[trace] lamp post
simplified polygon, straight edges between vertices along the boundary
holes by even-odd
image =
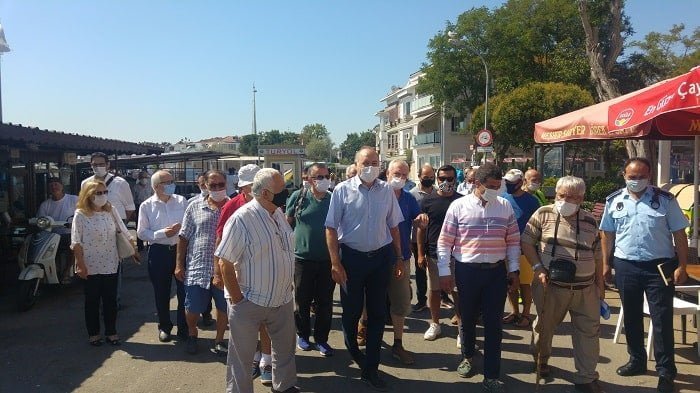
[[[253,131],[255,138],[255,145],[256,165],[260,166],[259,165],[259,139],[257,134],[256,113],[256,95],[257,91],[255,87],[255,84],[253,82],[253,118],[252,125]]]
[[[487,64],[485,60],[481,54],[472,50],[461,40],[457,37],[457,33],[453,31],[448,31],[447,34],[449,43],[457,47],[461,47],[466,49],[470,52],[478,57],[481,61],[484,67],[485,71],[485,92],[484,115],[484,124],[483,129],[487,129],[488,106],[489,88],[489,73]]]
[[[0,26],[0,58],[2,54],[10,51],[10,49],[7,43],[5,38],[4,31],[1,25]],[[0,124],[2,124],[2,107],[1,86],[1,73],[0,75]]]

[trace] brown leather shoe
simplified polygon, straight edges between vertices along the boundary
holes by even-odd
[[[600,385],[598,380],[594,380],[594,381],[588,383],[580,384],[575,384],[575,390],[580,392],[593,393],[603,393],[604,391]]]
[[[411,353],[403,348],[402,346],[392,346],[392,356],[403,364],[406,365],[410,365],[414,364],[414,359]]]
[[[358,324],[357,342],[358,346],[366,346],[366,330],[367,330],[366,326],[366,322],[360,321]]]

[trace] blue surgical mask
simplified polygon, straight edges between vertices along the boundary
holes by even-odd
[[[174,194],[176,189],[176,185],[174,184],[166,184],[168,185],[164,185],[164,194],[167,195],[172,195]]]
[[[638,193],[644,191],[647,187],[649,183],[649,179],[640,179],[636,180],[626,180],[626,186],[630,192]]]

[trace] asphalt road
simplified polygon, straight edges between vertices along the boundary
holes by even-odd
[[[125,269],[123,301],[125,306],[119,313],[117,326],[124,343],[119,347],[104,346],[96,348],[88,345],[83,316],[83,293],[80,284],[57,290],[45,290],[37,305],[27,313],[15,312],[11,287],[0,295],[0,392],[212,392],[223,391],[225,386],[225,360],[208,351],[214,337],[213,326],[200,331],[200,352],[194,356],[185,353],[184,344],[158,342],[153,294],[145,266],[128,264]],[[482,377],[480,373],[469,379],[459,378],[455,371],[460,358],[455,339],[457,328],[449,325],[450,310],[443,310],[443,336],[431,343],[422,339],[429,315],[427,310],[407,318],[404,347],[415,353],[416,364],[405,368],[392,358],[389,349],[393,339],[390,326],[385,331],[381,370],[394,392],[480,392]],[[342,343],[339,297],[337,288],[330,344],[337,350],[334,357],[322,358],[317,351],[297,352],[298,386],[305,392],[370,392],[359,379],[360,371],[352,362]],[[650,370],[645,376],[624,378],[615,375],[615,369],[627,361],[625,345],[612,343],[619,302],[616,292],[608,291],[608,298],[614,314],[602,327],[600,363],[598,368],[603,386],[607,392],[633,393],[656,392],[656,373]],[[502,378],[510,392],[535,392],[533,365],[528,350],[530,335],[528,330],[508,326],[504,332]],[[552,359],[553,379],[546,381],[538,390],[544,392],[575,392],[571,383],[574,368],[569,335],[571,328],[567,318],[562,324],[555,339]],[[700,392],[700,360],[692,344],[695,340],[695,329],[689,321],[688,344],[681,344],[680,320],[676,317],[676,359],[679,371],[676,383],[678,392]],[[255,392],[269,392],[268,388],[255,381]],[[475,356],[476,370],[480,370],[483,357]],[[654,363],[649,362],[649,369],[654,371]]]

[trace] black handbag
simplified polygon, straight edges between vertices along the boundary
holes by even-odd
[[[563,258],[555,258],[555,251],[558,244],[557,237],[561,214],[558,214],[555,226],[554,242],[551,253],[552,259],[549,265],[549,279],[557,282],[566,283],[571,283],[575,282],[576,271],[577,269],[576,262],[578,259],[578,254],[579,244],[578,240],[579,236],[579,212],[576,212],[576,240],[575,257],[574,261]]]

